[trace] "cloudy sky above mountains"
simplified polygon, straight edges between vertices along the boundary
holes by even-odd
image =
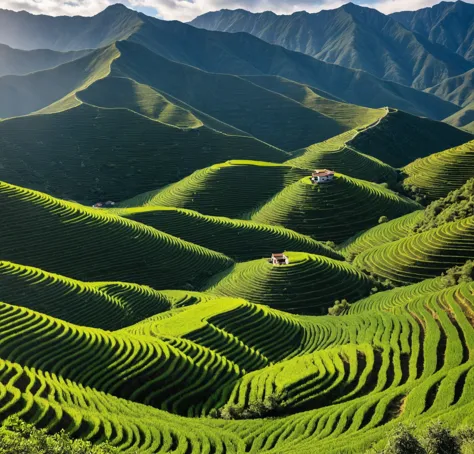
[[[119,2],[150,15],[169,20],[188,21],[205,12],[218,10],[223,8],[234,9],[241,8],[256,12],[271,10],[278,14],[290,14],[297,11],[305,10],[309,12],[316,12],[322,9],[334,9],[349,1],[327,0],[196,0],[0,0],[0,7],[17,11],[25,10],[35,14],[64,15],[95,15],[109,5]],[[406,10],[413,10],[430,6],[439,2],[436,0],[353,0],[354,3],[375,8],[385,13]],[[470,3],[474,3],[474,0],[466,0]]]

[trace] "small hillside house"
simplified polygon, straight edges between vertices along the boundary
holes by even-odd
[[[326,169],[316,169],[312,174],[311,180],[313,184],[320,183],[326,183],[331,182],[334,178],[334,171],[333,171]]]
[[[271,263],[274,265],[285,265],[289,264],[289,260],[287,256],[285,254],[281,253],[273,253],[271,259]]]

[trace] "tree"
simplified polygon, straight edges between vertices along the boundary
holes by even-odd
[[[346,299],[341,300],[343,301],[336,300],[333,307],[328,308],[328,314],[331,315],[336,316],[344,314],[350,307],[350,305]]]
[[[384,215],[379,218],[378,223],[379,224],[385,223],[389,221],[389,218],[388,217]]]
[[[444,426],[439,420],[429,425],[425,439],[426,451],[429,454],[462,454],[460,439],[452,433],[450,429]]]

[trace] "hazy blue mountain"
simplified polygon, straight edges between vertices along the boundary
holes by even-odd
[[[302,52],[321,60],[350,68],[363,70],[383,79],[422,89],[438,84],[445,78],[460,74],[472,68],[473,64],[443,46],[434,44],[424,37],[408,30],[396,20],[373,9],[359,6],[349,3],[337,9],[323,11],[313,14],[298,12],[291,15],[279,15],[269,12],[255,14],[242,10],[223,10],[202,15],[190,23],[195,26],[209,30],[231,32],[247,32],[270,43],[280,45],[288,49]]]
[[[44,27],[54,29],[54,44],[58,47],[68,48],[84,46],[88,48],[101,46],[107,41],[127,38],[170,60],[191,65],[209,72],[242,75],[275,75],[309,85],[343,101],[368,107],[377,107],[389,106],[418,115],[440,120],[456,113],[459,109],[454,105],[429,94],[395,83],[379,79],[364,71],[350,69],[318,60],[307,55],[270,44],[249,34],[241,33],[235,34],[209,31],[178,22],[163,21],[129,10],[122,6],[112,6],[93,18],[61,18],[27,15],[31,28],[41,31]],[[34,36],[26,33],[23,39],[23,46],[31,46],[35,44]],[[7,36],[7,32],[0,27],[0,42]],[[24,19],[24,13],[9,13],[10,17],[15,14]],[[71,27],[65,28],[62,21],[67,21]],[[70,29],[75,29],[77,34],[71,36]],[[21,89],[14,85],[13,90]]]
[[[34,15],[24,11],[16,12],[0,9],[0,42],[14,48],[27,50],[38,49],[49,49],[63,51],[89,49],[105,46],[117,40],[127,38],[141,23],[139,14],[128,9],[124,5],[117,4],[106,9],[93,17],[70,16],[55,17],[44,15]]]
[[[440,84],[426,90],[428,92],[436,95],[448,101],[463,107],[467,106],[469,104],[474,103],[474,70],[455,77],[447,79]]]
[[[474,61],[474,5],[460,1],[455,2],[442,2],[432,7],[421,9],[417,11],[408,11],[395,13],[391,16],[406,27],[428,38],[432,42],[440,44],[461,55],[470,61]]]
[[[15,49],[6,45],[0,44],[0,76],[9,75],[22,75],[54,67],[59,65],[79,58],[90,52],[88,50],[72,52],[59,52],[46,49],[27,51]]]

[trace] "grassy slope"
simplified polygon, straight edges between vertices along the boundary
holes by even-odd
[[[10,262],[0,261],[0,301],[8,301],[13,305],[25,307],[75,324],[109,330],[115,330],[169,309],[174,305],[174,299],[149,287],[129,283],[115,282],[83,282],[36,268],[17,264]]]
[[[367,270],[383,278],[387,278],[399,284],[404,284],[421,281],[428,278],[437,276],[448,269],[456,265],[461,265],[473,256],[474,250],[474,216],[462,220],[448,223],[433,229],[365,250],[356,257],[354,264],[360,268]]]
[[[397,179],[397,174],[395,169],[376,158],[360,152],[351,146],[352,140],[359,134],[364,134],[365,128],[358,130],[354,129],[323,142],[314,144],[296,152],[297,157],[286,162],[292,165],[309,168],[326,168],[335,170],[353,177],[379,183],[383,182],[394,183]],[[370,128],[378,128],[378,123],[367,127]]]
[[[27,51],[16,49],[0,43],[0,59],[2,62],[0,69],[0,76],[11,75],[22,75],[52,68],[84,56],[92,51],[87,50],[82,51],[60,52],[54,51],[47,49],[42,49]]]
[[[468,104],[462,109],[458,112],[445,119],[444,121],[449,124],[456,127],[461,128],[473,134],[474,134],[474,101],[473,103]]]
[[[268,256],[277,251],[282,250],[303,251],[326,256],[337,259],[341,257],[330,248],[314,240],[287,229],[248,221],[236,220],[223,217],[206,216],[194,211],[174,208],[156,207],[145,207],[141,208],[117,209],[112,210],[120,215],[145,224],[182,239],[222,253],[236,260],[250,260]]]
[[[16,184],[44,191],[60,197],[83,201],[92,204],[102,199],[119,200],[179,180],[200,167],[231,158],[283,161],[289,156],[280,150],[251,138],[225,135],[205,127],[194,129],[181,129],[158,122],[124,109],[104,109],[83,105],[67,111],[51,115],[37,115],[7,120],[0,123],[0,141],[2,152],[0,179]]]
[[[336,121],[277,93],[265,89],[237,76],[208,73],[187,65],[183,65],[163,58],[142,46],[129,42],[116,43],[122,55],[112,67],[111,75],[129,77],[137,81],[151,86],[180,100],[209,115],[246,132],[264,141],[287,150],[292,150],[304,146],[321,138],[327,138],[344,130]]]
[[[240,218],[244,218],[251,211],[288,185],[297,181],[304,176],[310,174],[310,170],[267,162],[231,160],[225,163],[215,165],[196,171],[192,175],[164,188],[139,195],[121,203],[120,207],[125,208],[147,206],[160,206],[192,209],[204,214]]]
[[[221,254],[181,240],[142,224],[103,211],[56,199],[44,194],[1,182],[0,195],[3,216],[2,232],[5,239],[2,248],[2,259],[35,267],[83,280],[129,281],[161,288],[183,288],[192,284],[199,285],[212,274],[221,271],[233,262]]]
[[[440,152],[415,161],[404,168],[404,172],[409,176],[404,181],[405,185],[415,187],[430,200],[446,196],[449,192],[462,186],[474,174],[474,140],[463,145]]]
[[[425,118],[419,118],[400,111],[392,111],[383,118],[376,127],[370,128],[359,134],[351,141],[350,145],[359,151],[379,159],[385,163],[397,167],[401,167],[418,158],[427,156],[432,154],[464,143],[472,139],[472,135],[442,123],[437,123]]]
[[[437,85],[426,90],[426,91],[442,98],[448,101],[463,107],[474,102],[474,69],[458,76],[449,78]]]
[[[264,76],[247,76],[245,78],[253,83],[288,97],[311,109],[321,113],[333,119],[346,128],[351,129],[365,126],[374,122],[385,114],[385,109],[370,109],[365,107],[344,103],[339,100],[331,99],[331,96],[312,87],[294,82],[280,77]]]
[[[288,186],[252,214],[251,219],[260,222],[283,226],[312,237],[319,240],[329,240],[337,242],[341,242],[358,232],[376,224],[381,216],[387,216],[392,219],[420,208],[418,204],[378,185],[348,177],[341,174],[336,174],[335,181],[325,184],[312,184],[308,176]]]
[[[310,314],[324,313],[327,307],[332,305],[336,300],[345,298],[349,301],[357,300],[369,291],[371,284],[367,277],[346,263],[337,261],[321,256],[299,252],[287,252],[290,261],[290,265],[275,266],[268,262],[268,258],[237,264],[228,271],[213,277],[206,291],[221,296],[235,297],[238,295],[255,303],[264,304],[277,309],[295,313]]]
[[[0,118],[4,118],[28,114],[44,108],[65,98],[73,98],[73,93],[87,87],[95,81],[106,76],[110,71],[110,63],[120,55],[114,44],[109,47],[97,50],[81,58],[48,70],[41,71],[21,76],[5,76],[0,78],[0,96],[3,101],[0,107]]]

